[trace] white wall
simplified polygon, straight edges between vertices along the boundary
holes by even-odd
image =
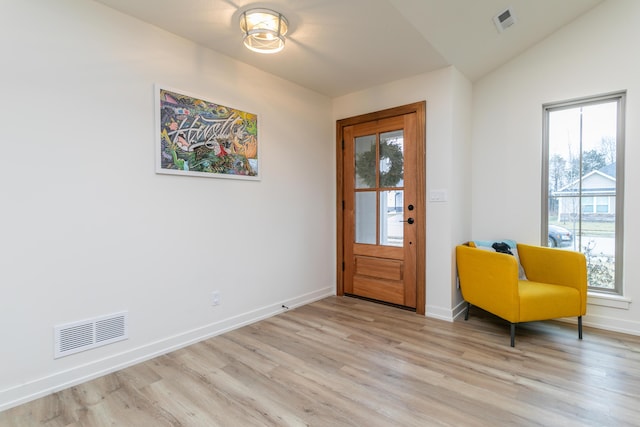
[[[612,301],[591,297],[585,324],[632,333],[640,335],[640,308],[635,302],[640,300],[640,274],[633,264],[640,256],[638,245],[634,244],[640,236],[640,226],[634,217],[640,206],[640,193],[634,183],[640,182],[640,170],[633,166],[640,161],[638,118],[640,111],[640,58],[637,54],[637,43],[640,38],[640,2],[633,0],[609,0],[528,51],[474,84],[473,101],[472,179],[473,184],[472,227],[474,239],[512,237],[519,241],[540,244],[541,209],[540,205],[541,179],[542,104],[627,89],[625,200],[625,236],[624,301]]]
[[[0,410],[38,396],[280,311],[282,303],[293,306],[335,293],[334,158],[330,100],[87,0],[2,1],[0,18],[2,81],[3,160],[0,175],[2,208],[0,212],[0,322],[2,326],[0,352]],[[258,182],[159,175],[154,173],[154,83],[158,82],[223,104],[259,114],[263,180]],[[130,311],[130,340],[59,359],[53,360],[53,325],[126,310]],[[213,289],[221,291],[222,305],[213,308],[208,298]]]
[[[452,191],[451,206],[449,214],[452,218],[451,227],[451,263],[450,267],[451,281],[451,308],[455,317],[463,310],[464,302],[456,281],[457,275],[454,246],[469,240],[471,235],[471,207],[472,201],[471,188],[471,134],[472,112],[472,85],[463,75],[456,71],[453,76],[454,80],[453,91],[453,104],[452,113],[453,117],[451,154],[452,158],[452,164],[449,173]],[[438,249],[436,244],[434,250]]]
[[[464,235],[468,236],[470,232],[468,212],[470,195],[468,159],[470,135],[471,84],[453,66],[381,86],[333,99],[333,121],[367,113],[426,100],[426,190],[447,190],[448,202],[427,202],[426,223],[426,315],[452,321],[455,306],[462,300],[455,286],[453,249]]]

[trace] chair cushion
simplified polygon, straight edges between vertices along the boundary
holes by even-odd
[[[574,288],[566,286],[542,283],[525,280],[520,280],[519,285],[520,311],[520,321],[523,322],[556,318],[580,316],[581,312],[580,292]]]

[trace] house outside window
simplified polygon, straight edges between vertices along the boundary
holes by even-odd
[[[587,259],[589,291],[622,294],[622,238],[623,191],[625,92],[545,105],[543,105],[543,182],[542,241],[549,246],[555,246],[584,253]]]

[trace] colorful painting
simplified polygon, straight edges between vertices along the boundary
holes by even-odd
[[[157,104],[157,115],[159,131],[157,138],[158,150],[156,162],[156,172],[161,173],[198,176],[249,179],[259,179],[258,123],[257,115],[156,86]]]

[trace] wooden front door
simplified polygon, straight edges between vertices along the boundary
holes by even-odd
[[[424,196],[424,161],[419,161],[424,155],[424,118],[419,116],[422,111],[392,111],[396,109],[359,117],[361,121],[343,122],[339,129],[343,141],[340,165],[342,172],[341,177],[342,214],[340,218],[342,233],[340,237],[342,262],[338,293],[364,297],[412,308],[424,314]]]

